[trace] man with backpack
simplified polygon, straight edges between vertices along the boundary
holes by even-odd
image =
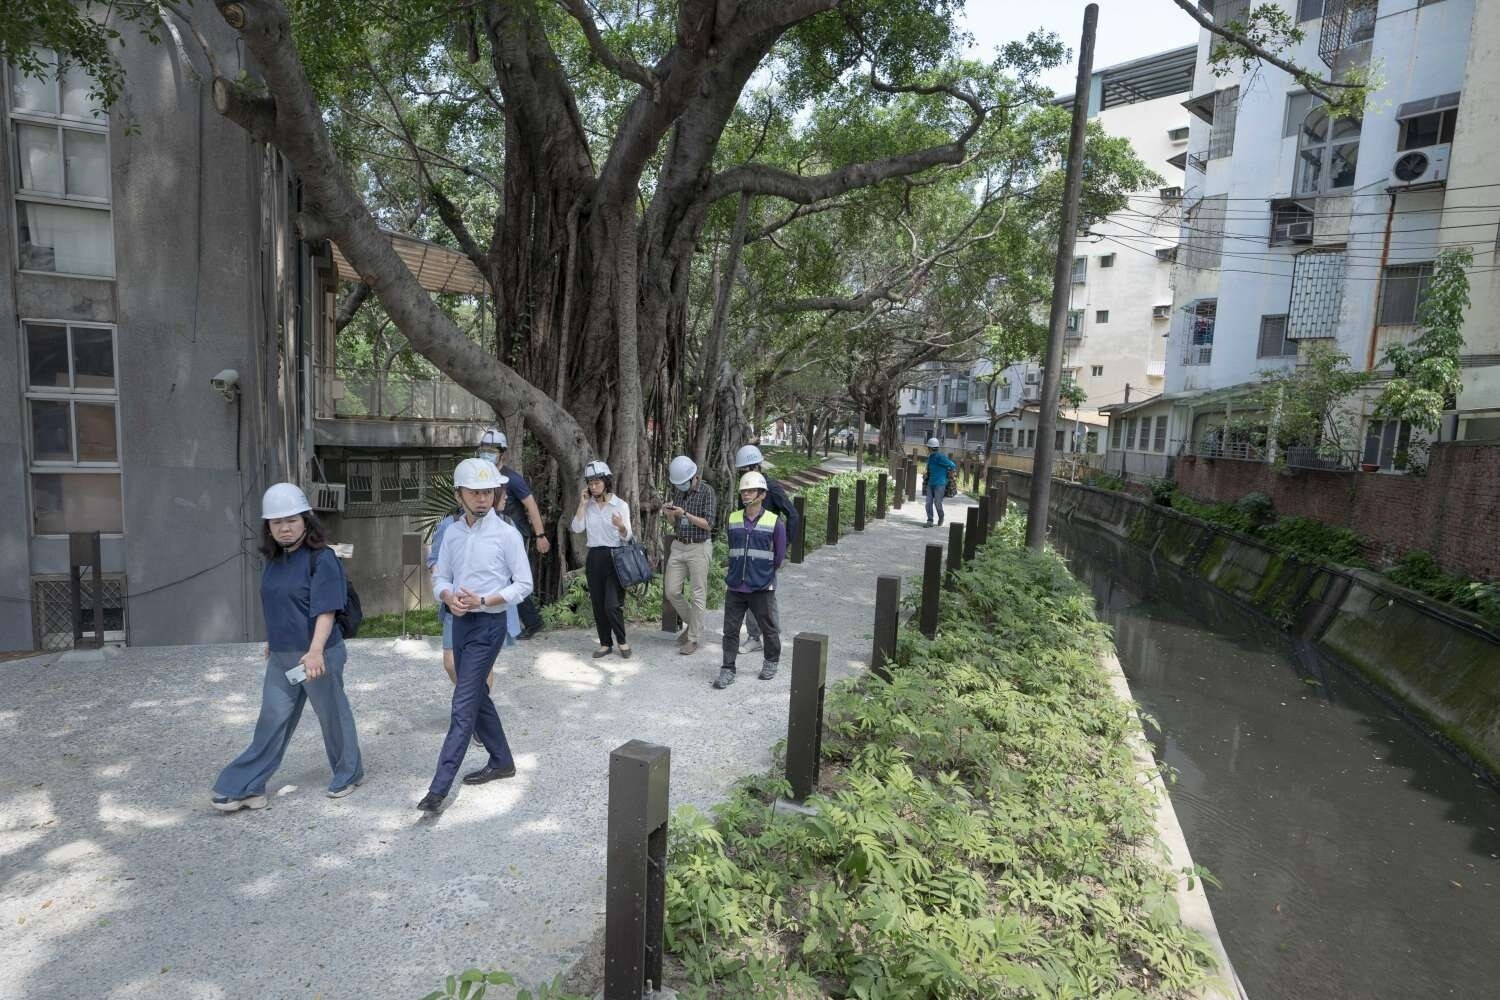
[[[494,511],[497,491],[507,482],[496,466],[483,459],[474,458],[461,461],[453,478],[464,514],[447,527],[433,574],[433,594],[454,616],[454,664],[456,676],[449,728],[429,790],[416,808],[432,814],[440,810],[475,733],[489,755],[485,766],[464,776],[464,784],[479,784],[516,775],[514,759],[486,682],[507,634],[507,618],[533,590],[532,574],[520,533]]]

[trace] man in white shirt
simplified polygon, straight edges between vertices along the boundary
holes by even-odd
[[[496,493],[507,481],[495,466],[481,459],[467,459],[459,464],[454,479],[465,514],[447,527],[433,575],[434,594],[454,615],[454,656],[456,676],[450,726],[428,794],[417,804],[420,811],[438,813],[468,748],[471,736],[476,734],[489,755],[486,766],[463,777],[465,784],[479,784],[516,775],[514,760],[486,682],[506,634],[506,616],[532,591],[533,581],[521,534],[492,510]]]

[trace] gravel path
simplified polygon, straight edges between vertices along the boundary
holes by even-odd
[[[430,778],[447,720],[449,690],[435,646],[379,640],[354,640],[346,674],[366,760],[367,784],[342,801],[323,797],[328,771],[315,720],[306,714],[262,812],[219,815],[207,804],[213,776],[247,743],[258,707],[260,662],[257,644],[114,650],[97,662],[68,662],[46,656],[0,666],[0,998],[61,994],[118,998],[417,998],[438,985],[442,975],[472,966],[509,969],[526,981],[549,979],[577,959],[603,917],[607,753],[632,737],[672,747],[672,803],[711,807],[737,778],[769,767],[771,745],[785,734],[791,634],[806,630],[830,635],[829,679],[861,671],[869,650],[876,574],[918,574],[925,542],[946,540],[912,504],[784,573],[780,602],[788,641],[781,674],[771,683],[755,679],[760,654],[742,655],[740,681],[723,693],[709,688],[720,658],[714,643],[690,657],[677,656],[672,637],[654,629],[634,631],[635,659],[591,660],[592,635],[577,631],[548,634],[502,655],[494,690],[521,769],[517,779],[461,791],[437,820],[421,820],[413,807]]]

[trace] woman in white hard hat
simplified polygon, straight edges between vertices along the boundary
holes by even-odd
[[[712,535],[717,500],[713,488],[702,481],[697,465],[686,455],[674,457],[669,466],[668,479],[676,493],[675,498],[662,506],[662,516],[672,522],[674,537],[664,574],[664,595],[685,625],[678,637],[680,655],[691,655],[697,650],[701,637],[702,620],[706,609],[707,584],[712,554]],[[691,599],[684,597],[682,590],[684,579],[688,581]]]
[[[334,618],[347,604],[347,584],[342,565],[325,541],[322,529],[302,490],[290,482],[270,486],[263,496],[261,552],[265,560],[260,589],[268,649],[260,712],[250,746],[221,772],[214,786],[213,807],[224,812],[265,808],[267,783],[279,766],[306,702],[311,702],[319,723],[332,774],[326,795],[334,799],[347,795],[364,779],[353,713],[342,683],[347,650]]]
[[[630,658],[632,651],[626,640],[623,609],[624,593],[616,574],[611,549],[624,544],[631,536],[629,505],[612,493],[613,477],[609,467],[604,461],[593,461],[586,465],[583,473],[586,485],[570,526],[573,532],[585,534],[587,547],[586,576],[599,644],[592,656],[600,659],[616,647],[623,658]]]
[[[475,457],[460,462],[453,477],[465,515],[448,526],[433,574],[433,594],[452,612],[455,680],[449,728],[429,790],[416,807],[425,813],[439,812],[467,751],[471,737],[477,734],[489,757],[485,766],[462,777],[465,784],[480,784],[516,775],[515,762],[486,682],[504,643],[509,616],[532,589],[532,576],[520,533],[493,510],[505,478],[492,463]]]

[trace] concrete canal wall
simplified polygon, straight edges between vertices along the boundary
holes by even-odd
[[[1052,484],[1052,518],[1082,523],[1128,542],[1121,558],[1168,564],[1261,611],[1284,630],[1308,640],[1350,666],[1395,697],[1448,740],[1496,774],[1500,774],[1500,637],[1478,618],[1401,587],[1379,575],[1366,571],[1306,563],[1263,542],[1129,495],[1059,481]],[[1023,500],[1028,495],[1030,475],[1012,471],[1010,496]]]

